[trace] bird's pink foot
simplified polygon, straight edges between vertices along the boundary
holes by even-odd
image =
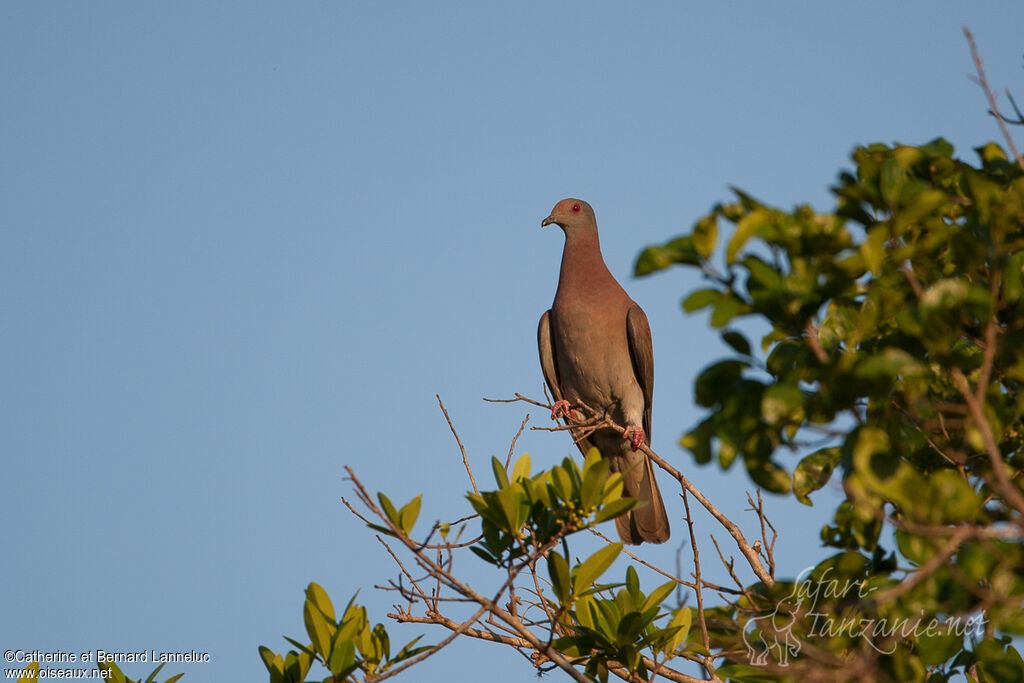
[[[563,399],[563,400],[556,401],[552,408],[551,419],[558,419],[559,416],[565,416],[576,421],[581,421],[581,414],[575,409],[571,407],[569,401]]]
[[[638,450],[639,446],[645,441],[645,433],[642,428],[633,426],[627,426],[622,433],[622,438],[631,442],[632,451]]]

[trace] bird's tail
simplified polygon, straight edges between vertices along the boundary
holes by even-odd
[[[622,541],[629,544],[639,544],[644,542],[661,543],[667,541],[670,535],[670,526],[667,514],[656,480],[651,460],[643,453],[634,452],[626,456],[620,456],[624,468],[620,470],[623,474],[624,486],[624,495],[640,500],[643,504],[615,519],[616,528]]]

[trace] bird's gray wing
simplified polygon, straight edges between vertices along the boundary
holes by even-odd
[[[651,429],[651,412],[653,395],[654,375],[654,363],[652,338],[647,318],[642,309],[636,303],[632,303],[628,310],[626,320],[629,351],[636,379],[643,392],[644,398],[643,428],[646,436],[646,443],[650,445]]]
[[[551,309],[542,314],[538,327],[538,346],[542,371],[546,382],[551,392],[553,401],[557,402],[564,399],[557,365],[556,340],[551,322]],[[584,455],[595,445],[589,439],[581,436],[578,430],[571,430],[575,443]]]

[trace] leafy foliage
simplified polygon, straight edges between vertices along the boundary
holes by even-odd
[[[315,582],[307,586],[303,614],[309,642],[304,644],[290,638],[285,638],[298,650],[290,650],[283,656],[264,646],[259,647],[260,655],[270,675],[270,683],[303,683],[314,662],[321,663],[330,673],[327,681],[355,680],[352,675],[358,671],[370,678],[388,671],[397,664],[414,657],[430,647],[416,645],[421,637],[415,638],[392,656],[389,634],[383,624],[371,625],[365,608],[355,603],[355,595],[349,602],[339,620],[327,592]]]
[[[708,366],[696,380],[696,398],[709,414],[680,440],[700,464],[716,460],[725,469],[739,459],[757,484],[810,505],[812,494],[838,476],[846,496],[820,538],[840,553],[815,568],[810,585],[819,585],[826,569],[847,588],[836,595],[800,599],[800,583],[754,586],[728,615],[728,627],[718,633],[721,648],[738,643],[749,613],[789,620],[779,632],[824,649],[827,657],[774,650],[758,670],[738,661],[726,672],[736,680],[761,680],[765,669],[789,676],[833,658],[831,676],[858,665],[891,680],[945,680],[954,671],[965,671],[977,680],[1018,680],[1020,657],[1006,638],[1023,630],[1024,550],[1021,543],[1024,392],[1024,173],[993,143],[978,149],[978,167],[955,158],[950,143],[940,139],[919,147],[876,144],[854,150],[855,171],[840,174],[834,212],[821,214],[804,205],[787,212],[766,205],[737,189],[734,203],[717,205],[686,235],[643,252],[635,269],[641,276],[675,264],[700,268],[711,285],[692,294],[682,304],[687,311],[711,309],[710,321],[736,355]],[[875,625],[918,624],[894,636],[845,628],[823,640],[807,610]],[[757,355],[745,335],[728,325],[746,316],[769,324]],[[713,260],[721,223],[733,225],[720,267]],[[984,621],[984,638],[971,646],[978,629],[962,632],[952,628],[973,616]],[[895,529],[895,547],[886,547],[881,531],[887,524]],[[921,635],[928,623],[944,635]]]
[[[602,459],[596,448],[590,450],[582,468],[569,458],[564,459],[561,465],[530,477],[530,455],[525,454],[516,462],[510,478],[497,458],[492,458],[492,466],[498,490],[467,494],[469,500],[482,522],[482,542],[472,547],[473,552],[489,563],[504,566],[550,544],[552,540],[615,517],[636,506],[637,501],[622,496],[623,486],[621,473],[611,473],[608,461]]]
[[[595,451],[534,474],[527,454],[510,467],[492,458],[495,488],[467,494],[474,514],[454,524],[437,522],[414,541],[422,498],[397,507],[384,493],[372,498],[349,471],[370,528],[411,556],[435,586],[426,591],[400,563],[405,580],[390,585],[408,605],[389,616],[397,621],[441,626],[452,634],[435,647],[416,647],[416,638],[392,658],[385,626],[371,626],[364,608],[350,602],[339,620],[322,588],[310,583],[304,613],[309,641],[282,655],[260,648],[273,683],[306,681],[314,661],[329,670],[328,681],[374,681],[432,654],[459,635],[512,646],[542,672],[557,667],[576,680],[695,681],[685,666],[713,680],[747,682],[805,680],[947,681],[959,675],[973,682],[1024,680],[1024,664],[1011,638],[1024,632],[1024,489],[1021,485],[1024,393],[1024,172],[993,144],[979,149],[977,167],[956,158],[948,142],[937,140],[919,147],[876,144],[854,150],[854,169],[838,176],[835,210],[822,214],[805,205],[784,212],[735,189],[736,202],[717,205],[685,235],[642,252],[635,267],[640,276],[675,265],[700,269],[708,284],[683,299],[686,312],[707,310],[730,354],[706,367],[695,382],[696,400],[708,413],[680,440],[698,462],[728,468],[741,461],[755,484],[809,506],[830,482],[845,493],[819,540],[835,554],[793,579],[777,579],[761,498],[751,504],[761,521],[762,539],[750,547],[741,530],[680,475],[645,448],[728,530],[758,580],[745,586],[729,564],[737,588],[727,589],[703,581],[694,548],[695,583],[679,579],[643,590],[636,567],[627,563],[621,582],[605,579],[624,555],[622,544],[610,542],[581,559],[569,550],[575,535],[639,505],[623,495],[622,480]],[[484,595],[458,578],[457,559],[473,556],[491,566],[504,582]],[[758,344],[738,327],[744,317],[768,325]],[[669,600],[682,585],[697,596],[697,608]],[[598,416],[574,429],[614,426]],[[461,540],[473,518],[480,522],[472,540]],[[718,591],[719,604],[706,605],[707,591]],[[459,614],[450,604],[477,610]]]

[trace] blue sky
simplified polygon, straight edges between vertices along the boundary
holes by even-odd
[[[965,155],[998,134],[975,84],[961,25],[973,28],[994,85],[1024,93],[1024,5],[1018,2],[794,3],[558,3],[97,3],[0,4],[0,132],[0,449],[3,464],[0,650],[208,650],[211,663],[182,667],[190,681],[264,679],[256,645],[286,649],[282,635],[302,637],[302,589],[315,579],[342,605],[356,589],[379,621],[394,600],[371,587],[396,573],[384,551],[342,504],[344,464],[352,466],[368,487],[403,501],[424,492],[423,523],[462,514],[468,482],[434,394],[443,397],[481,479],[491,455],[504,455],[526,409],[485,403],[480,398],[542,393],[534,329],[554,293],[563,238],[538,224],[561,197],[581,196],[596,207],[606,261],[650,318],[657,354],[653,446],[687,472],[724,509],[741,518],[746,474],[697,468],[674,441],[698,419],[691,382],[702,367],[725,351],[703,317],[684,317],[678,302],[698,281],[682,271],[632,281],[631,266],[641,247],[676,236],[737,184],[771,204],[831,206],[827,190],[855,144],[875,141],[921,143],[943,134]],[[836,494],[824,490],[811,510],[790,499],[769,498],[769,513],[780,528],[779,574],[792,576],[825,556],[816,535]],[[461,642],[431,661],[412,679],[476,680],[484,667],[493,682],[525,680],[532,669],[510,651]],[[518,442],[538,466],[549,466],[573,450],[564,435],[532,432]],[[673,543],[644,552],[670,568],[684,527],[677,521]],[[395,626],[393,639],[439,641],[443,632]],[[493,579],[467,558],[465,572],[486,587]],[[697,536],[725,536],[704,516]],[[681,514],[681,501],[667,493],[670,514]],[[530,424],[549,424],[537,410]]]

